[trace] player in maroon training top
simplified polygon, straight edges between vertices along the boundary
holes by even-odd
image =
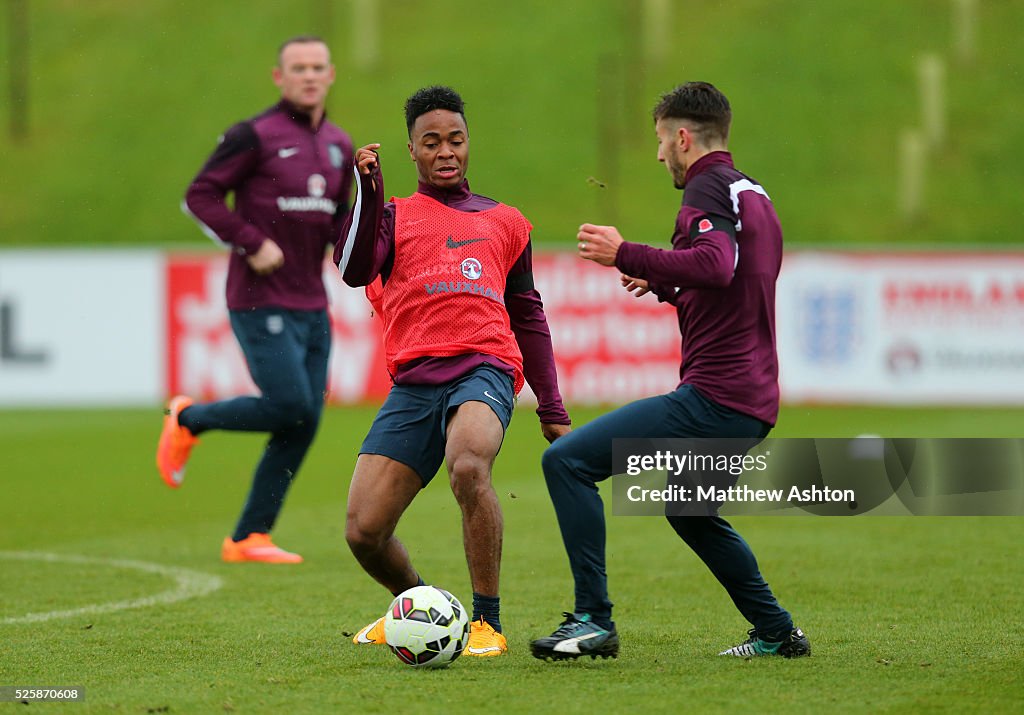
[[[606,586],[604,512],[596,483],[613,475],[612,440],[631,438],[707,438],[753,444],[765,438],[777,419],[779,397],[775,329],[775,285],[782,259],[782,231],[766,189],[736,169],[726,148],[732,113],[727,98],[710,84],[694,81],[665,94],[654,109],[659,161],[665,163],[676,187],[685,191],[669,251],[624,241],[615,226],[582,225],[577,238],[580,257],[621,271],[624,288],[640,297],[650,292],[676,308],[682,341],[681,383],[673,392],[632,403],[591,422],[550,446],[544,454],[543,468],[575,580],[575,608],[555,632],[530,644],[534,656],[544,659],[576,658],[582,655],[616,657],[620,645]],[[753,627],[744,642],[720,654],[744,657],[771,655],[794,657],[810,654],[808,640],[777,601],[761,575],[751,549],[729,523],[715,514],[681,515],[666,510],[671,526],[706,564]]]
[[[330,329],[322,272],[325,253],[332,245],[347,208],[352,179],[353,146],[347,134],[325,118],[325,101],[336,74],[326,45],[318,38],[303,35],[283,43],[272,77],[281,91],[281,101],[256,117],[232,126],[187,190],[184,207],[210,237],[231,249],[226,290],[230,322],[260,394],[198,405],[185,395],[172,398],[158,448],[157,463],[163,480],[171,487],[179,487],[191,449],[200,434],[210,429],[270,433],[270,437],[255,471],[249,497],[234,531],[222,544],[222,560],[297,563],[303,559],[274,545],[269,537],[289,488],[316,434],[326,392]],[[233,191],[234,209],[225,199]]]
[[[345,282],[353,286],[381,285],[376,305],[384,319],[387,360],[395,383],[361,447],[348,497],[345,539],[364,569],[394,595],[422,582],[394,531],[403,512],[444,462],[462,515],[464,544],[473,590],[473,620],[465,654],[478,657],[498,656],[508,650],[500,622],[498,589],[503,527],[500,505],[491,483],[491,468],[512,415],[515,397],[525,378],[537,394],[543,436],[551,442],[569,431],[569,419],[558,392],[550,336],[540,297],[533,285],[528,221],[516,209],[471,192],[466,179],[469,139],[461,97],[449,87],[431,87],[418,91],[405,103],[410,153],[419,173],[418,191],[411,197],[386,203],[376,143],[357,150],[358,181],[355,209],[334,254]],[[355,643],[384,644],[383,617],[358,631]]]

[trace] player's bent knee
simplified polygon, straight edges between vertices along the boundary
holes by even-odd
[[[290,430],[297,429],[315,431],[318,425],[320,415],[320,411],[310,399],[271,400],[270,404],[278,423],[278,430]]]
[[[568,461],[571,455],[572,450],[565,442],[570,435],[563,436],[549,446],[542,455],[542,467],[546,480],[550,481],[554,478],[560,478],[568,469]]]
[[[489,482],[490,478],[490,461],[474,454],[466,452],[451,460],[449,464],[449,473],[453,483],[470,484],[482,481]]]
[[[467,454],[454,459],[449,467],[451,488],[457,500],[461,502],[466,499],[475,499],[482,493],[490,493],[493,489],[491,482],[491,471],[489,461],[474,455]]]
[[[670,515],[666,515],[666,519],[675,531],[679,537],[683,539],[687,544],[695,543],[704,537],[708,530],[710,520],[706,517],[698,515],[688,516]]]
[[[381,550],[391,535],[383,530],[375,530],[363,528],[356,520],[349,518],[346,522],[345,535],[346,541],[351,551],[355,554],[370,554]]]

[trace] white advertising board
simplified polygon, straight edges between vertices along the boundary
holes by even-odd
[[[777,342],[780,356],[782,393],[784,401],[889,404],[1019,404],[1024,402],[1024,253],[907,253],[881,254],[793,252],[786,255],[777,298]]]
[[[159,251],[62,250],[0,251],[0,406],[51,406],[151,405],[162,400],[164,392],[164,258]]]

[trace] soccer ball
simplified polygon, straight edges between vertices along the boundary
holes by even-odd
[[[417,586],[407,590],[396,597],[389,608],[384,620],[385,640],[389,647],[402,662],[413,667],[434,668],[444,668],[461,655],[468,639],[469,627],[469,617],[462,605],[450,592],[431,586]]]

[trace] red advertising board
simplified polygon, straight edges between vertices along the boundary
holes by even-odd
[[[252,394],[257,391],[248,374],[243,357],[229,325],[224,296],[227,262],[223,257],[171,255],[167,262],[167,368],[166,382],[168,394],[185,393],[204,400],[221,399],[239,394]],[[374,318],[362,292],[342,285],[333,266],[325,264],[324,279],[331,299],[332,345],[329,373],[328,397],[331,402],[352,403],[382,399],[390,383],[384,366],[379,321]]]
[[[616,404],[669,391],[677,385],[680,356],[680,341],[674,308],[658,301],[652,294],[637,298],[621,287],[618,272],[565,253],[548,253],[535,256],[534,265],[535,283],[543,298],[554,345],[561,391],[566,401],[577,404]]]

